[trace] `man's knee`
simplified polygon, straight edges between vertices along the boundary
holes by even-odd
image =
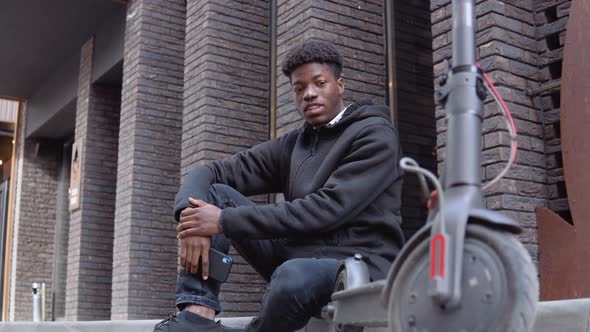
[[[209,204],[212,204],[222,208],[228,207],[232,207],[244,205],[250,205],[255,204],[235,189],[232,187],[224,184],[214,183],[209,188],[208,196]]]
[[[228,206],[232,206],[236,205],[233,202],[232,197],[239,193],[234,189],[228,185],[215,183],[209,187],[208,197],[209,203],[215,205],[219,207],[224,208]]]
[[[230,186],[224,184],[217,183],[213,184],[209,187],[209,193],[217,195],[227,196],[230,192],[236,192],[236,190]]]

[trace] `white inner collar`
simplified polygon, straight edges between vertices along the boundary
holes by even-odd
[[[328,122],[327,126],[332,126],[336,124],[336,123],[340,121],[348,106],[346,106],[343,110],[336,115],[330,122]]]

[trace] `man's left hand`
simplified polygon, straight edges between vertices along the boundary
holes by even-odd
[[[221,227],[220,223],[221,209],[216,206],[212,205],[200,200],[189,198],[189,202],[196,207],[194,208],[187,208],[182,211],[180,215],[180,223],[177,227],[179,239],[189,236],[209,236],[221,234]]]

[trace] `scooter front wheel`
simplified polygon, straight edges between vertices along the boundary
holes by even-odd
[[[536,270],[526,249],[511,233],[474,224],[469,224],[467,229],[465,238],[461,284],[461,301],[458,307],[448,309],[439,305],[428,295],[429,281],[429,238],[425,237],[407,257],[394,279],[388,303],[389,321],[389,330],[399,332],[405,331],[436,332],[452,331],[489,332],[530,331],[533,325],[536,306],[538,299],[538,280]]]

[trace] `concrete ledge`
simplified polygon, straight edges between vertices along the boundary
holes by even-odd
[[[5,322],[0,324],[0,332],[47,332],[106,332],[151,332],[157,321],[145,320],[137,320],[135,321],[100,321],[78,322],[73,321],[43,322],[38,323],[30,322]]]
[[[72,321],[44,322],[37,323],[28,321],[16,322],[0,322],[0,332],[101,332],[152,332],[154,327],[160,320],[131,320],[127,321],[88,321],[84,322]],[[243,328],[251,321],[252,317],[234,317],[230,318],[220,318],[223,325],[234,328]],[[327,324],[320,320],[312,319],[306,328],[299,332],[323,331],[327,328]]]
[[[541,302],[537,310],[537,314],[533,332],[590,332],[590,299],[578,299],[572,300],[551,301]]]
[[[541,302],[539,306],[533,332],[590,332],[590,299],[583,299]],[[101,321],[79,322],[71,321],[49,322],[0,322],[0,332],[126,332],[152,332],[154,325],[160,320],[137,320],[133,321]],[[252,317],[237,317],[235,318],[221,318],[222,324],[234,328],[245,327],[250,321]],[[298,332],[327,332],[327,323],[313,318],[306,328]],[[368,331],[387,331],[385,327],[375,329],[365,329]]]
[[[68,321],[46,322],[4,322],[0,323],[0,332],[92,332],[152,332],[154,327],[160,320],[133,320],[125,321],[122,320],[118,321]],[[237,317],[235,318],[222,318],[222,324],[234,328],[245,327],[250,321],[252,317]]]

